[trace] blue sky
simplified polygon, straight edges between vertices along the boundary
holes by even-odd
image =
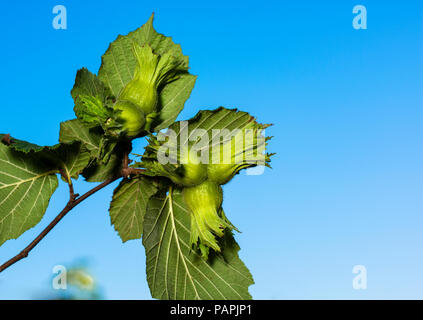
[[[243,232],[236,237],[242,249],[240,255],[250,269],[257,283],[250,288],[253,298],[260,299],[364,299],[423,298],[423,24],[423,2],[419,1],[306,1],[211,1],[121,1],[25,1],[2,3],[0,24],[2,73],[0,91],[2,98],[0,131],[41,145],[56,144],[60,122],[73,118],[73,104],[70,94],[77,69],[85,67],[96,73],[101,63],[100,57],[118,34],[125,34],[142,25],[154,10],[156,29],[182,45],[183,52],[190,56],[191,72],[199,76],[195,89],[179,119],[191,118],[200,109],[220,106],[237,107],[254,115],[262,122],[275,124],[267,133],[275,137],[268,149],[278,154],[272,160],[273,169],[259,176],[240,175],[224,188],[224,208],[232,222]],[[85,257],[108,299],[149,299],[150,295],[146,281],[144,249],[138,240],[123,244],[110,224],[108,205],[113,190],[112,186],[103,190],[74,210],[40,243],[30,256],[0,275],[0,298],[29,299],[48,287],[53,265],[71,263]],[[53,197],[43,221],[18,239],[6,242],[0,249],[0,261],[5,261],[24,247],[48,224],[67,201],[67,189],[63,184]],[[52,8],[58,4],[67,6],[68,30],[54,30]],[[354,30],[352,8],[358,4],[365,5],[368,13],[367,30]],[[367,270],[367,290],[354,290],[352,267],[363,264]],[[93,186],[80,180],[75,186],[80,194]]]

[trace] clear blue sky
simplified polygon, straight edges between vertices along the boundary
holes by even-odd
[[[32,1],[2,2],[0,24],[2,75],[0,79],[1,109],[0,131],[43,145],[57,143],[60,122],[74,117],[70,93],[77,69],[85,67],[97,73],[101,56],[118,34],[125,34],[144,24],[153,10],[156,14],[155,27],[159,32],[172,36],[190,58],[191,72],[200,76],[194,91],[179,119],[188,119],[201,108],[238,107],[258,117],[259,121],[275,123],[268,133],[274,136],[269,148],[278,154],[273,158],[273,168],[260,176],[239,176],[225,187],[224,207],[231,220],[243,232],[236,237],[242,248],[240,254],[256,279],[250,293],[257,299],[318,299],[423,298],[423,5],[422,1],[250,1],[119,1]],[[107,299],[150,299],[145,274],[144,249],[139,241],[131,241],[123,245],[110,223],[107,206],[113,192],[111,187],[100,192],[73,211],[45,238],[29,257],[0,275],[0,298],[31,298],[47,286],[53,265],[70,263],[87,256]],[[41,223],[17,240],[9,241],[0,248],[1,263],[16,254],[46,226],[67,201],[67,189],[63,184],[52,199],[50,207]],[[67,6],[68,30],[52,29],[52,7],[58,4]],[[352,8],[358,4],[366,5],[368,13],[368,30],[354,30]],[[368,273],[367,290],[353,290],[353,265],[365,265]],[[81,181],[76,186],[79,193],[93,186]]]

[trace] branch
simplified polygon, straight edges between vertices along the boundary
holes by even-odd
[[[10,146],[10,145],[12,142],[10,134],[5,134],[2,139],[1,141],[5,143],[6,145]]]
[[[124,154],[120,175],[105,181],[79,197],[79,194],[75,193],[71,179],[67,176],[63,170],[60,170],[60,174],[68,181],[69,191],[70,196],[68,202],[64,208],[48,226],[26,247],[18,254],[0,266],[0,273],[9,267],[22,259],[26,258],[31,250],[59,223],[64,216],[76,206],[90,196],[113,182],[122,177],[126,177],[143,173],[145,169],[139,169],[128,167],[131,161],[129,158],[129,151]],[[4,142],[10,141],[10,136],[6,135],[2,138]]]
[[[141,174],[145,171],[144,169],[140,169],[129,167],[127,168],[123,168],[122,171],[122,175],[123,177],[127,177],[131,175],[134,175]]]
[[[127,152],[124,156],[123,160],[122,171],[121,169],[122,176],[126,178],[131,175],[143,174],[142,173],[146,170],[142,169],[139,169],[131,167],[129,167],[129,165],[132,161],[129,158],[129,156]]]
[[[69,200],[65,207],[47,227],[26,247],[18,254],[0,266],[0,273],[15,263],[28,256],[29,252],[55,227],[61,220],[64,216],[76,206],[83,201],[93,194],[120,178],[121,176],[116,177],[112,178],[105,181],[79,197],[74,192],[72,183],[69,184],[70,199]]]

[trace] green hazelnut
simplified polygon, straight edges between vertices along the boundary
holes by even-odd
[[[191,226],[190,241],[192,245],[204,245],[201,249],[203,256],[207,254],[208,250],[204,250],[204,246],[211,248],[219,253],[220,249],[215,236],[222,237],[224,234],[224,229],[231,226],[220,215],[223,198],[223,192],[221,186],[211,181],[207,180],[197,186],[184,188],[182,192],[183,194],[184,200],[191,212]]]
[[[145,123],[145,117],[143,111],[139,108],[133,103],[128,101],[118,101],[114,106],[114,110],[118,113],[117,120],[122,123],[124,131],[128,137],[135,137],[141,133]]]

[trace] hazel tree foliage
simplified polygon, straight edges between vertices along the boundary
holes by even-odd
[[[189,72],[189,58],[182,53],[181,46],[153,29],[153,15],[142,27],[113,41],[103,56],[100,68],[96,74],[85,68],[78,70],[71,94],[73,98],[75,118],[61,123],[58,145],[40,146],[14,138],[9,134],[0,134],[0,245],[11,239],[15,239],[40,222],[47,208],[51,197],[61,181],[69,187],[69,201],[56,218],[21,252],[0,266],[0,273],[24,257],[52,230],[69,211],[99,190],[115,181],[121,180],[114,191],[109,210],[111,223],[122,241],[141,239],[145,248],[147,281],[154,299],[251,299],[248,287],[254,283],[252,276],[238,255],[240,249],[234,236],[238,229],[229,221],[230,213],[224,211],[223,188],[242,170],[260,165],[270,167],[270,154],[266,153],[269,137],[265,137],[265,129],[270,125],[258,123],[249,113],[222,107],[211,110],[201,110],[192,119],[175,122],[194,87],[197,77]],[[73,181],[79,178],[97,185],[81,196],[74,190]],[[133,139],[147,139],[145,150],[132,150]]]

